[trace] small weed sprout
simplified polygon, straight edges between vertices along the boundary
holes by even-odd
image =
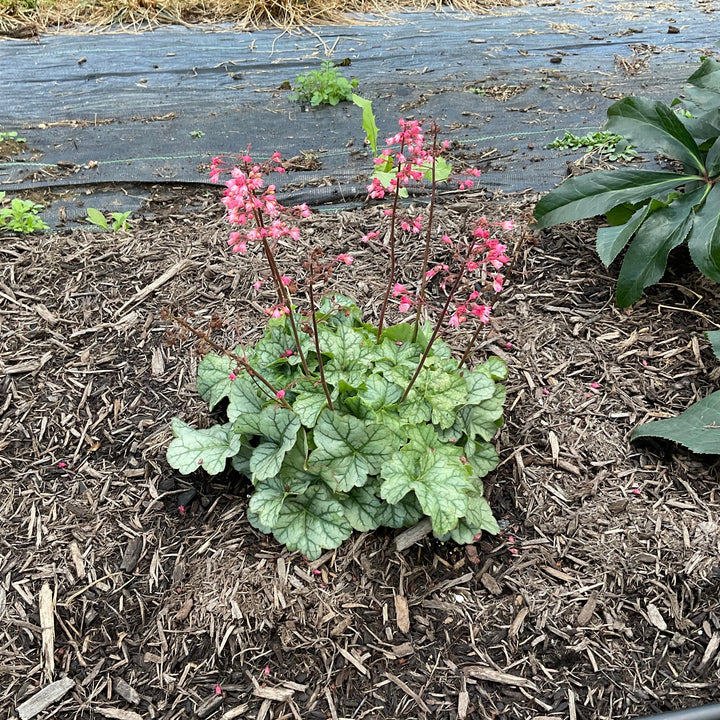
[[[130,211],[126,212],[115,212],[111,213],[111,222],[109,222],[105,215],[100,211],[94,208],[88,208],[87,213],[87,220],[91,223],[107,231],[117,232],[121,230],[126,231],[130,229],[130,225],[128,219],[130,215]]]

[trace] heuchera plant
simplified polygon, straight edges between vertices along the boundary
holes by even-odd
[[[469,544],[481,531],[499,532],[484,494],[482,478],[499,464],[491,441],[502,422],[507,369],[496,356],[471,369],[467,364],[472,348],[490,315],[490,306],[481,302],[481,290],[500,291],[504,277],[499,273],[508,261],[505,245],[490,235],[493,225],[511,231],[513,222],[492,224],[482,217],[470,227],[466,238],[439,237],[440,262],[431,262],[436,235],[433,229],[434,181],[427,218],[404,216],[397,207],[401,189],[435,165],[440,153],[435,127],[430,150],[420,123],[401,121],[400,131],[387,142],[397,148],[384,156],[395,168],[387,190],[374,184],[368,188],[374,197],[391,197],[383,243],[379,231],[365,233],[362,240],[389,256],[388,280],[377,325],[365,323],[355,302],[341,295],[319,295],[331,274],[355,261],[345,252],[329,259],[316,247],[295,279],[283,274],[278,265],[279,240],[298,240],[300,230],[288,217],[310,215],[305,205],[288,211],[277,202],[274,185],[264,183],[268,172],[281,172],[278,153],[262,166],[246,156],[231,171],[223,201],[234,229],[228,243],[241,255],[261,247],[276,294],[264,336],[252,347],[240,346],[229,352],[179,318],[177,322],[201,336],[216,352],[205,356],[199,365],[198,390],[211,409],[226,401],[227,422],[198,430],[175,418],[167,457],[170,465],[186,475],[201,467],[210,474],[222,472],[228,461],[255,486],[247,514],[252,525],[312,559],[342,543],[355,530],[408,527],[428,515],[436,537]],[[416,244],[423,258],[422,276],[415,293],[396,280],[396,246],[400,241]],[[439,334],[472,318],[478,325],[461,358],[455,358]],[[413,315],[409,322],[387,325],[387,313],[392,304]],[[213,178],[218,179],[225,163],[213,160]],[[435,324],[421,324],[422,314],[435,313]],[[306,302],[303,310],[295,300],[302,292]]]

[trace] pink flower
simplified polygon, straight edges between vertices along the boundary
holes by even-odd
[[[232,381],[234,381],[237,377],[237,375],[233,372],[231,372],[229,376],[229,380]]]
[[[591,388],[596,389],[600,388],[600,383],[596,382],[589,383]]]
[[[222,689],[220,685],[218,684],[216,684],[214,689],[215,691],[216,696],[221,696],[222,694]]]
[[[392,295],[393,297],[397,297],[405,293],[406,289],[404,285],[400,283],[395,283],[392,290]]]
[[[67,466],[67,463],[60,461],[62,462],[58,462],[58,467],[63,468]]]
[[[276,393],[276,396],[278,400],[282,400],[285,396],[286,392],[283,388]]]
[[[292,281],[290,277],[286,276],[281,276],[281,281],[284,286],[288,286],[290,285]]]
[[[502,291],[504,278],[498,274],[493,277],[493,287],[495,292],[498,293]]]
[[[347,265],[351,265],[354,261],[353,257],[343,253],[342,253],[337,256],[336,260],[339,262],[343,262]]]
[[[180,515],[184,515],[186,511],[186,509],[184,505],[179,505],[178,508],[178,512]]]
[[[252,287],[257,291],[259,291],[263,283],[263,281],[261,280],[259,280],[254,283],[253,283]]]
[[[379,237],[379,233],[374,231],[373,231],[366,234],[361,237],[361,242],[366,243],[373,239],[375,239]]]
[[[270,670],[269,666],[265,666],[263,673],[267,676],[271,675],[270,674]]]
[[[507,342],[505,345],[505,346],[507,349],[511,349],[513,346],[514,345],[510,342]]]
[[[406,296],[402,296],[398,308],[399,312],[408,312],[412,306],[412,300]]]

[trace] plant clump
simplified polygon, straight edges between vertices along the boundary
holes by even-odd
[[[339,73],[332,61],[328,59],[323,61],[320,69],[308,72],[297,76],[293,89],[294,93],[293,97],[301,103],[315,106],[326,104],[334,106],[343,101],[352,101],[354,88],[358,85],[357,79],[353,78],[349,80]]]
[[[368,191],[392,197],[392,209],[386,210],[388,240],[381,244],[379,231],[367,232],[361,239],[388,255],[388,282],[377,324],[365,323],[355,302],[344,296],[323,291],[333,273],[355,262],[346,252],[327,259],[323,248],[315,248],[302,267],[303,280],[283,274],[276,259],[280,241],[296,241],[301,230],[292,222],[309,214],[305,205],[289,210],[278,205],[274,185],[264,183],[268,173],[282,170],[278,153],[262,166],[246,155],[231,171],[223,200],[231,223],[239,228],[230,233],[229,244],[239,254],[251,253],[260,246],[278,297],[265,312],[270,316],[263,337],[252,347],[239,346],[229,352],[182,319],[174,318],[217,351],[206,355],[198,368],[198,391],[212,409],[225,403],[226,422],[199,430],[176,418],[167,457],[171,466],[186,474],[201,468],[212,475],[224,471],[228,462],[254,485],[247,516],[252,525],[312,559],[342,543],[355,530],[406,527],[427,516],[437,537],[468,544],[482,531],[497,533],[498,527],[484,493],[483,478],[499,464],[492,441],[503,420],[505,365],[494,356],[472,369],[468,364],[472,349],[492,310],[482,299],[483,292],[500,292],[504,280],[501,270],[508,262],[505,245],[490,234],[493,227],[512,230],[512,222],[492,223],[481,217],[469,228],[468,237],[453,238],[433,232],[434,181],[428,218],[406,216],[397,208],[401,188],[422,178],[440,154],[435,127],[430,150],[421,124],[401,121],[401,131],[387,141],[400,147],[382,156],[395,167],[387,189],[373,182]],[[396,243],[415,242],[423,254],[423,274],[416,293],[396,280]],[[460,359],[438,335],[472,319],[478,325]],[[387,324],[388,305],[415,316],[405,323]],[[218,158],[212,165],[216,180],[226,166]],[[436,239],[443,260],[432,262]],[[435,323],[421,321],[428,312],[435,314]],[[431,283],[442,300],[431,299]],[[306,297],[302,308],[297,300],[301,293]]]

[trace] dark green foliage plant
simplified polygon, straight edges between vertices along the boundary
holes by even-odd
[[[324,60],[320,69],[308,72],[297,76],[294,86],[294,98],[300,102],[314,106],[325,104],[333,106],[343,101],[352,101],[353,89],[359,84],[355,78],[349,80],[340,74],[331,60]]]
[[[693,260],[701,273],[720,283],[720,62],[706,58],[700,67],[689,79],[684,103],[693,117],[687,117],[661,102],[635,97],[628,97],[613,104],[608,110],[607,130],[619,134],[640,149],[657,153],[674,162],[676,168],[665,171],[624,168],[592,172],[571,178],[537,202],[534,215],[539,229],[605,214],[609,226],[598,229],[597,250],[603,263],[608,267],[628,245],[618,278],[616,301],[623,308],[640,299],[645,288],[659,281],[665,272],[670,251],[686,242]]]
[[[703,399],[695,403],[679,416],[647,423],[636,428],[631,435],[632,440],[648,437],[661,438],[681,444],[693,452],[708,454],[720,454],[720,391],[715,391]],[[720,360],[720,331],[706,332],[716,357]]]

